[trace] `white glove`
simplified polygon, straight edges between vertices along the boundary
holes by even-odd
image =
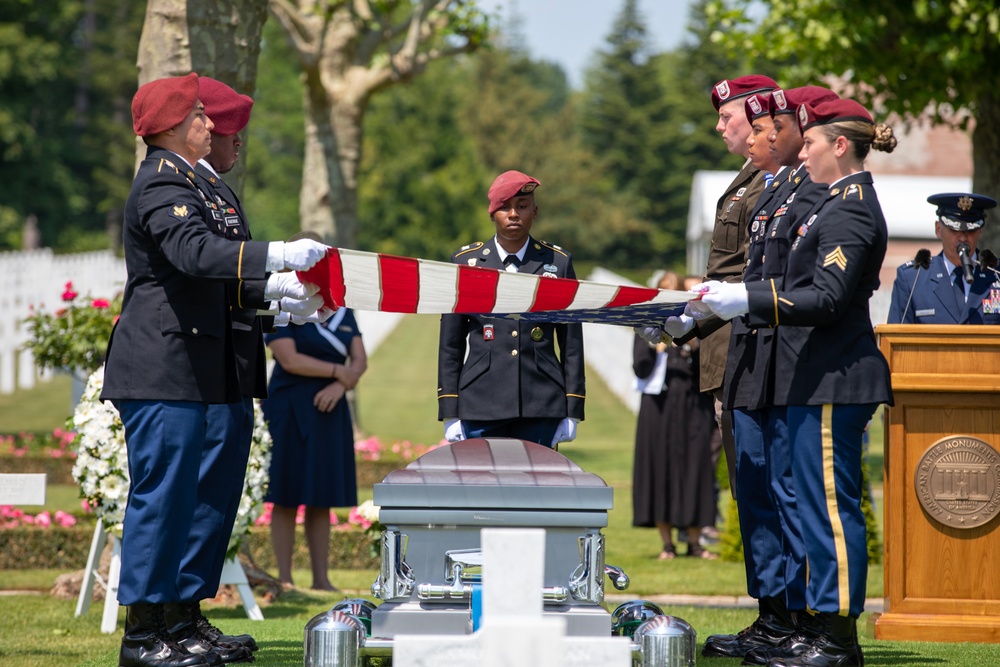
[[[695,300],[693,301],[689,301],[685,307],[684,314],[693,318],[694,320],[699,321],[715,316],[709,307],[701,302],[700,300]]]
[[[331,318],[336,311],[325,306],[323,306],[314,313],[310,315],[302,316],[288,313],[289,319],[291,324],[301,325],[308,323],[322,323]]]
[[[690,332],[694,328],[696,319],[687,315],[683,314],[679,316],[670,316],[666,321],[664,327],[666,334],[672,338],[679,338]]]
[[[557,428],[552,441],[552,448],[561,442],[569,442],[574,440],[576,436],[578,419],[567,417],[562,420]]]
[[[663,330],[660,327],[649,326],[645,327],[634,327],[634,333],[651,345],[655,345],[661,342],[664,334]]]
[[[748,292],[744,283],[728,283],[716,281],[709,282],[694,286],[691,291],[703,291],[701,302],[709,308],[720,318],[728,320],[747,313],[749,309],[748,300]],[[699,288],[708,287],[707,291]]]
[[[303,316],[312,315],[322,307],[324,303],[322,295],[315,294],[304,299],[296,299],[288,297],[281,297],[279,304],[279,309],[292,315]]]
[[[267,271],[295,270],[293,271],[307,270],[311,268],[325,257],[329,247],[321,243],[316,242],[310,239],[301,239],[291,242],[270,242],[268,248],[266,265]]]
[[[302,283],[294,272],[284,272],[280,273],[271,273],[266,282],[264,293],[264,299],[274,300],[283,297],[290,297],[294,299],[304,299],[313,295],[319,291],[319,287],[310,283]]]
[[[290,314],[285,312],[278,312],[274,317],[273,325],[275,328],[287,326],[290,322]]]
[[[455,442],[466,439],[464,428],[461,420],[457,419],[451,419],[444,422],[444,437],[449,442]]]

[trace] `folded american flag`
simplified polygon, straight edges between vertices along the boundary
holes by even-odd
[[[580,280],[501,271],[496,269],[335,248],[330,248],[326,258],[311,269],[298,274],[302,281],[318,285],[326,305],[361,310],[425,314],[458,313],[548,322],[594,322],[627,326],[661,325],[668,315],[679,314],[691,296],[688,292],[598,283]]]

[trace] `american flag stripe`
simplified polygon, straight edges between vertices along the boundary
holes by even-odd
[[[380,305],[380,310],[388,312],[395,312],[416,313],[420,299],[420,285],[418,263],[417,259],[407,258],[400,258],[396,259],[379,255],[379,266],[382,285],[382,297]],[[386,289],[392,285],[408,285],[410,289],[400,290]]]
[[[420,295],[416,312],[424,314],[435,314],[455,312],[457,294],[456,283],[457,277],[452,265],[440,262],[419,262]]]
[[[308,271],[298,273],[301,280],[319,285],[327,305],[388,312],[437,314],[457,313],[519,317],[536,321],[569,322],[604,322],[634,326],[641,324],[660,324],[667,315],[678,313],[692,296],[685,292],[605,284],[566,278],[550,277],[442,262],[341,249],[330,249],[326,258]]]
[[[496,300],[492,312],[515,313],[535,311],[535,296],[539,281],[524,281],[522,274],[504,271],[499,271],[500,277],[498,281]]]

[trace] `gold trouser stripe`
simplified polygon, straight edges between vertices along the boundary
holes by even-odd
[[[774,280],[773,278],[769,280],[771,284],[774,302],[774,324],[778,325],[779,316],[778,305],[778,296]]]
[[[585,396],[583,395],[571,393],[567,393],[566,396],[569,397],[574,397],[578,398],[585,399]]]
[[[445,398],[457,398],[459,394],[443,394],[438,396],[438,399]]]
[[[242,280],[242,267],[243,253],[245,245],[245,242],[241,242],[239,254],[237,275],[239,280]]]
[[[821,431],[823,466],[823,481],[827,504],[828,516],[833,535],[837,572],[840,615],[849,615],[850,597],[849,572],[846,542],[837,500],[835,479],[832,422],[833,404],[823,404],[822,408],[821,423]]]
[[[238,307],[242,308],[242,290],[243,282],[244,281],[240,280],[237,289],[237,303]]]

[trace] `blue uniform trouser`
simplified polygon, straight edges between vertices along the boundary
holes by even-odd
[[[194,596],[185,600],[200,600],[214,597],[217,593],[231,534],[241,499],[253,433],[253,398],[245,397],[240,403],[208,405],[206,435],[199,469],[197,503],[178,580],[178,588],[185,591],[194,589]]]
[[[743,543],[748,594],[757,599],[768,597],[785,598],[785,582],[780,521],[769,481],[767,445],[771,437],[766,411],[735,409],[733,413],[734,436],[736,453],[736,467],[735,494]]]
[[[179,573],[194,520],[198,497],[197,481],[206,437],[207,405],[199,402],[172,401],[120,400],[115,402],[125,429],[130,485],[122,535],[122,563],[118,594],[119,603],[127,606],[139,603],[162,603],[194,600],[195,588],[179,588]]]
[[[515,418],[506,420],[486,421],[462,421],[466,438],[514,438],[536,443],[551,447],[554,436],[562,418]]]
[[[786,411],[793,456],[792,468],[809,569],[806,596],[807,606],[814,611],[857,617],[863,612],[868,563],[865,519],[861,508],[862,486],[862,441],[865,428],[877,406],[873,404],[853,405],[789,406]]]
[[[785,602],[788,609],[794,611],[806,610],[806,554],[793,477],[791,443],[788,434],[786,407],[779,406],[763,409],[767,416],[767,426],[765,444],[765,452],[767,459],[768,478],[773,501],[778,511],[778,517],[781,527],[781,537],[784,567]]]

